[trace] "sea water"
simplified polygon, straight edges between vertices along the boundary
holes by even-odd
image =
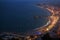
[[[33,0],[29,1],[25,0],[27,1],[11,1],[13,0],[9,1],[5,0],[7,1],[1,1],[0,4],[1,2],[1,7],[0,7],[2,15],[1,14],[1,18],[0,22],[1,20],[0,24],[1,22],[0,28],[0,32],[26,32],[26,31],[34,29],[42,26],[46,24],[48,20],[49,19],[44,17],[40,18],[39,16],[45,16],[49,15],[49,12],[45,10],[38,7],[37,8],[37,4],[41,3],[41,1],[39,0],[31,1]],[[36,16],[37,16],[37,18],[33,18]]]

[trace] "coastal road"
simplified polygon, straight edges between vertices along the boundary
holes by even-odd
[[[43,26],[39,28],[33,29],[36,31],[41,32],[39,33],[43,34],[50,31],[50,30],[54,28],[59,19],[59,16],[57,15],[56,14],[58,12],[57,10],[55,14],[55,10],[54,11],[53,7],[48,6],[47,8],[43,7],[40,8],[45,8],[46,9],[50,12],[51,12],[52,15],[48,17],[50,18],[47,18],[50,20]]]
[[[43,26],[35,29],[29,34],[32,35],[43,35],[47,33],[48,31],[49,33],[51,29],[52,30],[55,26],[57,23],[59,19],[59,15],[58,17],[59,12],[57,11],[56,10],[54,6],[44,5],[42,5],[38,7],[48,10],[51,14],[48,19],[50,20]]]

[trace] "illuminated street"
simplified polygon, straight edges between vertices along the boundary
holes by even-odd
[[[40,6],[40,8],[43,8],[49,11],[49,12],[51,12],[52,15],[51,16],[50,15],[48,19],[50,20],[47,22],[47,24],[39,28],[34,29],[31,33],[29,33],[29,35],[40,35],[40,36],[45,34],[51,31],[50,30],[52,30],[55,26],[56,25],[59,19],[59,16],[58,16],[60,11],[58,11],[59,9],[56,11],[54,6],[50,6],[48,5],[47,7],[46,5],[42,5],[42,6]],[[36,32],[38,33],[36,34]],[[45,7],[44,6],[45,6]],[[46,8],[45,8],[46,7]],[[33,33],[33,34],[32,33]],[[38,36],[37,37],[38,37]],[[32,40],[32,39],[31,40]]]

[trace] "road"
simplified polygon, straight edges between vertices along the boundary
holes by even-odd
[[[56,12],[53,6],[52,7],[50,6],[46,6],[46,4],[44,8],[44,6],[38,6],[41,8],[48,10],[51,14],[48,19],[50,20],[46,23],[46,24],[41,27],[34,29],[30,34],[33,32],[33,33],[38,32],[39,32],[41,33],[36,35],[38,35],[46,33],[44,32],[49,32],[50,30],[54,28],[59,19],[59,16],[55,14],[59,12],[57,10]],[[45,9],[45,7],[46,7],[46,8]]]
[[[31,32],[30,31],[30,35],[43,35],[47,33],[48,31],[49,33],[51,29],[52,30],[55,26],[57,23],[59,19],[59,15],[58,17],[60,11],[58,11],[59,9],[57,11],[57,8],[56,10],[54,6],[44,5],[39,5],[38,7],[48,10],[51,14],[48,19],[50,20],[43,26],[35,29]]]

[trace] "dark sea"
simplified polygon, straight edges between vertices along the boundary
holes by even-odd
[[[1,14],[0,17],[1,15],[0,24],[1,24],[0,27],[0,32],[26,32],[26,31],[34,29],[42,26],[46,24],[48,20],[48,19],[43,17],[41,18],[35,18],[33,17],[38,16],[38,17],[41,16],[45,16],[43,15],[47,16],[50,15],[48,11],[40,8],[36,6],[38,5],[37,4],[41,3],[43,2],[39,0],[31,1],[33,0],[29,1],[25,0],[27,1],[15,1],[17,0],[13,1],[15,0],[9,0],[11,1],[5,0],[7,1],[0,1],[1,6],[0,7],[2,16]]]

